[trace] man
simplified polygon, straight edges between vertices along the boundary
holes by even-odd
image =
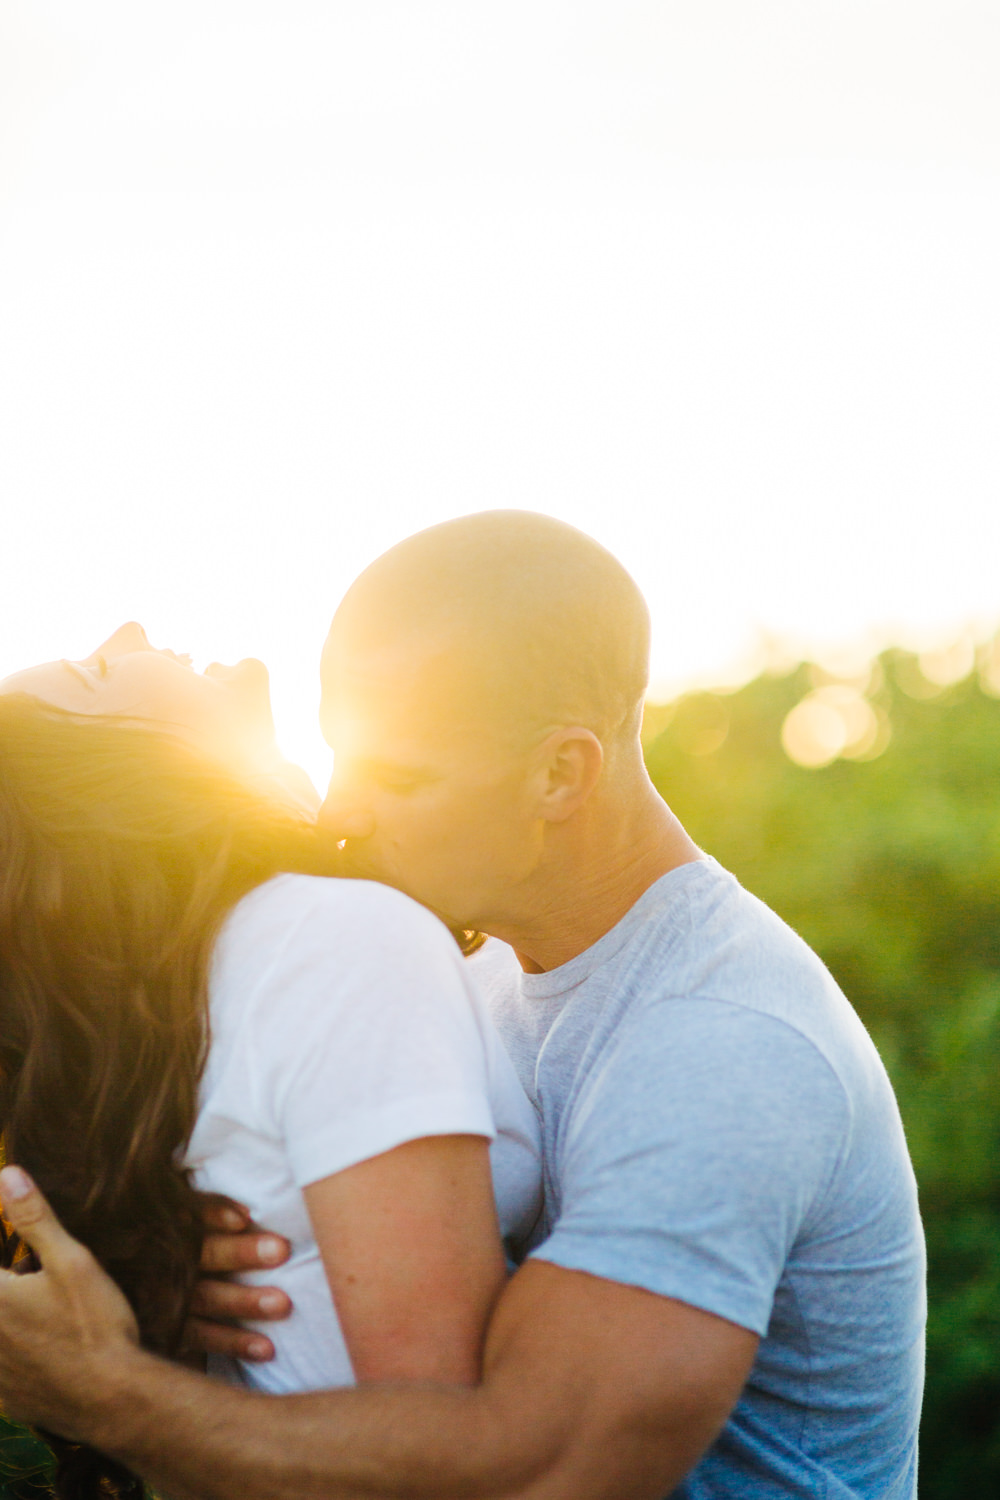
[[[84,1250],[66,1237],[31,1184],[9,1169],[0,1181],[6,1213],[41,1255],[43,1273],[0,1286],[0,1396],[15,1413],[108,1451],[177,1497],[522,1497],[540,1500],[628,1497],[914,1496],[923,1327],[923,1252],[913,1179],[891,1088],[865,1031],[823,966],[785,926],[694,846],[647,779],[638,742],[648,647],[647,613],[631,579],[605,551],[570,527],[530,513],[498,512],[451,521],[401,543],[360,576],[337,611],[324,658],[324,726],[338,761],[325,817],[347,840],[359,869],[404,888],[456,927],[477,928],[505,940],[474,960],[544,1129],[547,1219],[538,1245],[501,1296],[489,1327],[479,1387],[374,1387],[273,1399],[221,1386],[139,1351],[127,1307]]]

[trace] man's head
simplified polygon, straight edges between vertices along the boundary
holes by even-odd
[[[332,820],[347,816],[363,835],[353,845],[359,866],[400,886],[460,925],[496,926],[593,806],[634,775],[638,762],[638,731],[647,677],[649,630],[647,610],[634,582],[607,550],[567,524],[525,511],[479,513],[433,527],[399,544],[373,563],[350,588],[334,619],[323,657],[323,727],[337,757],[328,810]]]

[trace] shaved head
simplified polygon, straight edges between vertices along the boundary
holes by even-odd
[[[506,510],[474,514],[440,524],[408,538],[377,559],[351,586],[335,616],[324,656],[324,684],[333,689],[345,654],[356,660],[411,643],[439,660],[444,699],[486,716],[520,735],[544,733],[556,725],[588,727],[608,747],[637,731],[648,676],[649,622],[645,603],[633,579],[613,556],[591,538],[563,522],[531,512]]]

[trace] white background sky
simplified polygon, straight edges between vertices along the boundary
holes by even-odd
[[[270,665],[282,742],[322,780],[326,761],[315,727],[317,653],[335,603],[354,573],[400,536],[450,515],[502,504],[545,510],[584,527],[622,557],[651,599],[659,687],[725,678],[765,630],[812,648],[864,638],[925,643],[1000,619],[1000,8],[991,0],[590,0],[420,1],[0,0],[0,673],[53,656],[85,654],[122,619],[140,618],[154,640],[205,660],[261,655]]]

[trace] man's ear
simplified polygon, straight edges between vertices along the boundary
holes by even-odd
[[[566,821],[585,803],[597,782],[603,766],[603,748],[599,739],[591,730],[578,726],[560,728],[549,735],[539,748],[542,759],[540,767],[541,792],[539,813],[544,820],[555,823]]]

